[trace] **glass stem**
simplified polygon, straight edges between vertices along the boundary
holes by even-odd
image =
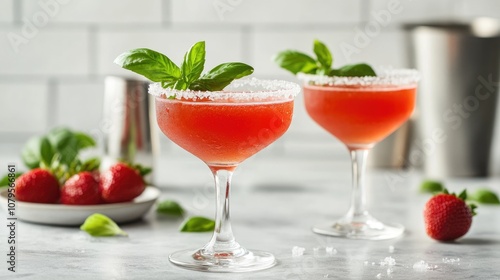
[[[232,230],[230,218],[230,200],[231,180],[233,172],[225,169],[211,168],[214,175],[215,182],[216,204],[216,208],[215,229],[211,240],[202,250],[204,254],[222,258],[243,255],[245,251],[235,240]]]
[[[368,213],[366,210],[366,192],[364,184],[364,178],[366,170],[366,161],[369,150],[367,149],[350,149],[351,158],[352,162],[352,189],[351,206],[349,211],[347,215],[355,222],[363,222]]]

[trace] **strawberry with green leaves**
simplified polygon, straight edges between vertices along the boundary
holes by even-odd
[[[99,188],[102,199],[107,203],[114,203],[130,201],[141,194],[145,189],[146,184],[143,177],[151,171],[151,169],[142,167],[138,165],[132,166],[121,162],[115,164],[101,174]]]
[[[60,196],[59,183],[56,177],[48,170],[40,168],[36,168],[29,171],[20,176],[16,181],[15,190],[15,195],[17,200],[25,202],[42,203],[57,203]]]
[[[99,190],[99,184],[94,175],[94,174],[88,171],[83,171],[72,176],[65,182],[61,190],[61,198],[60,200],[62,204],[79,205],[93,205],[101,203],[101,198]]]
[[[476,206],[472,204],[470,205],[466,204],[467,194],[465,190],[457,196],[453,193],[450,194],[445,188],[444,191],[433,196],[426,204],[424,210],[424,221],[427,234],[432,238],[439,241],[451,241],[459,238],[465,235],[471,227],[473,216],[476,214],[474,210]]]

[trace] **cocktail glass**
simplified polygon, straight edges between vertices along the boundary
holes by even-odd
[[[350,209],[345,216],[334,222],[314,226],[313,231],[320,234],[356,239],[380,240],[393,238],[403,234],[404,226],[397,224],[385,224],[372,217],[366,208],[366,192],[364,184],[364,178],[366,167],[366,159],[369,151],[375,144],[383,139],[403,124],[410,116],[414,109],[417,84],[419,77],[417,70],[403,69],[386,71],[375,77],[332,77],[316,75],[301,74],[297,76],[303,83],[304,96],[306,109],[312,119],[330,133],[346,145],[350,153],[352,161],[352,193]]]
[[[295,96],[300,90],[300,86],[292,82],[250,79],[233,81],[224,91],[210,92],[180,91],[162,88],[159,84],[151,84],[149,93],[155,95],[157,122],[162,132],[171,140],[206,163],[214,175],[215,181],[216,203],[215,229],[211,239],[203,248],[196,250],[185,250],[173,253],[169,258],[172,263],[188,269],[203,271],[222,272],[241,272],[265,269],[276,265],[276,260],[272,254],[260,251],[249,251],[238,244],[233,236],[230,218],[230,201],[231,179],[234,170],[243,161],[272,143],[285,133],[291,122]]]

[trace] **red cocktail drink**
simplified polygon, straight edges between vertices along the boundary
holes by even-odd
[[[313,231],[320,234],[350,238],[376,240],[393,238],[403,234],[404,227],[398,224],[385,224],[372,217],[365,208],[364,176],[368,151],[378,142],[382,140],[399,127],[409,118],[414,109],[417,83],[419,78],[418,73],[414,70],[393,70],[376,77],[334,77],[300,74],[303,83],[305,105],[308,113],[314,121],[346,145],[351,155],[353,170],[353,189],[351,201],[351,208],[345,216],[336,222],[313,227]]]

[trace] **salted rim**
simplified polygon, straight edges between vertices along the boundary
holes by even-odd
[[[417,84],[420,79],[420,73],[415,69],[384,69],[379,71],[377,71],[379,76],[373,77],[374,76],[354,77],[345,77],[333,76],[333,77],[321,75],[307,74],[301,73],[297,74],[297,78],[305,84],[339,86],[371,86],[375,85],[394,86],[408,86]]]
[[[281,80],[262,80],[254,78],[247,78],[243,79],[235,80],[224,89],[224,91],[200,91],[184,90],[166,89],[161,86],[161,83],[151,83],[148,90],[149,94],[159,97],[175,97],[175,99],[205,99],[207,98],[211,100],[247,100],[266,99],[270,98],[275,99],[292,99],[299,93],[301,89],[299,85],[292,82]],[[253,87],[259,89],[254,91],[250,90],[237,90],[244,87]]]

